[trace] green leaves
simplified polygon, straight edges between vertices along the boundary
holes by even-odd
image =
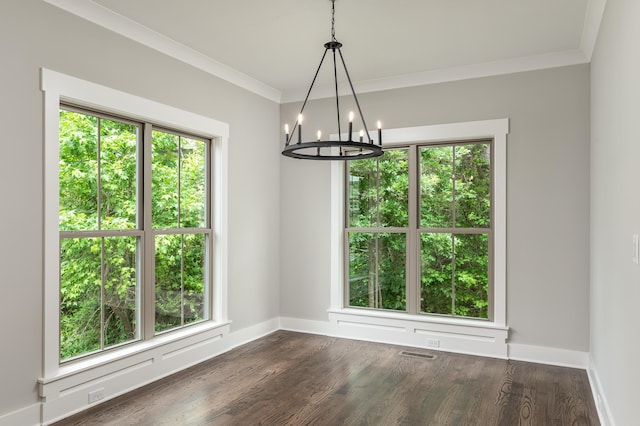
[[[381,158],[351,161],[348,166],[348,184],[349,302],[350,306],[403,310],[407,310],[406,291],[408,285],[419,285],[419,312],[480,318],[488,318],[488,288],[489,240],[491,221],[491,143],[474,143],[434,146],[426,145],[386,151]],[[406,282],[406,256],[419,256],[419,284]],[[416,191],[418,195],[416,205],[409,206],[409,191]],[[409,229],[409,216],[415,214],[418,225],[415,229]],[[414,182],[409,182],[410,168],[416,169],[412,175],[417,177]],[[386,233],[380,228],[395,228]],[[413,157],[409,165],[409,151]]]
[[[406,233],[349,232],[349,239],[349,298],[350,306],[367,307],[406,311],[406,276],[405,272],[406,254]]]
[[[61,238],[60,266],[60,358],[64,360],[134,340],[138,337],[137,311],[140,307],[140,237],[129,235],[115,236],[111,234],[95,237],[96,232],[141,230],[143,212],[138,210],[142,189],[142,130],[141,126],[82,112],[60,109],[59,170],[60,202],[60,231],[76,231],[71,238],[68,233]],[[206,142],[155,130],[152,136],[152,221],[155,228],[202,228],[206,227]],[[160,235],[155,239],[156,329],[163,330],[205,318],[206,238],[205,233]],[[83,231],[91,231],[93,236],[82,236]],[[153,286],[154,277],[146,277]]]
[[[385,152],[383,156],[378,158],[353,161],[349,162],[349,226],[358,228],[373,227],[408,227],[408,155],[407,150],[392,150]]]

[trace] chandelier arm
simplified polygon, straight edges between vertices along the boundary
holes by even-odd
[[[367,135],[367,138],[370,143],[373,143],[373,140],[370,138],[368,129],[362,112],[361,107],[359,102],[351,80],[344,58],[340,50],[338,49],[348,82],[350,87],[358,109],[360,117],[363,123],[364,128]]]
[[[315,83],[320,70],[327,53],[328,49],[329,48],[325,48],[325,51],[320,62],[308,91],[299,113],[302,114],[309,98],[311,92]],[[288,145],[293,137],[296,129],[299,123],[297,119],[293,128],[286,145]]]
[[[331,50],[333,50],[333,66],[334,72],[335,90],[336,106],[337,114],[338,136],[339,141],[341,141],[341,129],[340,108],[338,86],[337,70],[336,55],[335,48]]]

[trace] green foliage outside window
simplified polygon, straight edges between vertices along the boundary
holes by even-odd
[[[64,360],[135,340],[140,337],[142,248],[143,217],[140,208],[142,186],[138,180],[142,177],[141,156],[141,126],[104,118],[87,113],[60,109],[59,169],[60,288],[60,359]],[[205,166],[206,152],[205,142],[162,132],[153,132],[152,188],[152,220],[155,228],[204,228],[206,224]],[[202,233],[184,231],[177,234],[155,236],[156,330],[160,331],[204,319],[207,237]],[[156,153],[170,153],[171,162]]]
[[[153,131],[152,139],[152,225],[160,234],[155,236],[155,332],[167,330],[204,319],[205,292],[206,238],[204,234],[162,234],[162,229],[175,228],[204,228],[206,223],[205,188],[205,165],[206,151],[204,142],[198,140],[181,137],[167,132]]]
[[[491,222],[491,182],[490,143],[471,143],[465,145],[423,146],[417,148],[417,165],[409,165],[408,156],[409,149],[388,150],[378,159],[354,160],[348,166],[348,200],[349,294],[349,306],[407,311],[406,295],[407,281],[406,272],[407,256],[412,252],[409,244],[416,244],[420,262],[419,312],[477,318],[489,318],[489,242]],[[417,212],[417,230],[409,230],[409,217],[414,207]],[[417,207],[409,206],[409,190],[415,190],[418,194]],[[416,167],[417,183],[409,182],[409,167]]]
[[[349,304],[353,306],[399,310],[406,310],[406,232],[349,232]],[[408,227],[408,159],[406,150],[387,151],[380,159],[357,160],[349,162],[349,227],[358,228]]]

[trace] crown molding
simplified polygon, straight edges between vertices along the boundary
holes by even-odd
[[[274,88],[245,74],[182,44],[90,0],[81,1],[67,0],[43,0],[43,1],[123,36],[160,52],[251,92],[277,103],[281,102],[281,92]]]
[[[43,1],[151,48],[274,102],[283,103],[302,101],[308,89],[304,88],[283,92],[205,55],[90,0],[81,1],[71,0],[43,0]],[[365,93],[456,81],[580,64],[589,63],[594,49],[605,6],[607,0],[589,0],[587,6],[579,49],[470,65],[437,69],[415,73],[354,82],[357,93]],[[313,89],[309,99],[318,99],[334,96],[335,87],[319,86]],[[346,87],[340,95],[349,94]]]
[[[364,93],[449,82],[529,71],[588,63],[588,58],[579,49],[560,52],[470,65],[439,69],[384,78],[359,81],[354,82],[354,88],[358,94]],[[335,86],[321,86],[313,89],[309,99],[317,99],[335,96]],[[283,92],[282,103],[302,101],[307,92],[299,91]],[[348,87],[338,93],[342,95],[349,94]]]
[[[581,40],[580,48],[584,53],[590,62],[597,39],[599,30],[607,0],[588,0],[587,9],[585,14],[585,18]]]

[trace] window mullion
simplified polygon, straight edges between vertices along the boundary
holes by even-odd
[[[142,189],[143,193],[142,224],[144,235],[142,239],[142,263],[143,267],[142,276],[141,326],[140,328],[143,340],[149,339],[153,337],[155,330],[155,287],[154,282],[155,254],[155,235],[152,226],[152,125],[148,123],[143,124],[142,146]]]
[[[408,178],[409,185],[408,202],[409,219],[407,236],[406,253],[407,263],[406,267],[407,287],[406,291],[407,297],[407,312],[411,314],[417,314],[419,310],[420,286],[420,273],[418,224],[419,210],[419,184],[418,149],[416,145],[411,145],[408,150],[409,177]]]
[[[100,297],[100,348],[102,351],[105,347],[105,324],[106,317],[105,306],[106,299],[105,296],[105,287],[106,283],[105,264],[105,240],[103,236],[100,239],[101,254],[100,259],[101,282]]]
[[[99,309],[100,323],[99,337],[100,343],[100,351],[105,348],[105,268],[105,253],[104,238],[102,235],[100,238],[100,305]],[[102,172],[101,168],[102,164],[101,157],[101,153],[102,149],[101,144],[101,128],[102,118],[97,119],[96,151],[97,173],[96,179],[97,183],[97,215],[96,219],[98,232],[102,231]]]
[[[102,206],[102,202],[101,195],[102,197],[101,176],[101,124],[102,120],[98,117],[97,122],[96,148],[97,176],[96,175],[97,187],[97,218],[96,216],[97,224],[97,229],[100,230],[102,229],[102,212],[101,208]]]
[[[452,221],[451,225],[454,229],[451,235],[451,315],[455,316],[456,289],[455,286],[455,263],[456,259],[455,254],[455,244],[456,236],[455,229],[457,226],[456,181],[456,148],[455,144],[452,148],[452,190]]]

